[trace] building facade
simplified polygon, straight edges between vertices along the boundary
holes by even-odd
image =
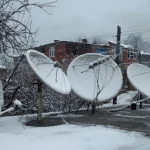
[[[66,55],[72,56],[76,56],[81,55],[87,53],[99,53],[104,54],[106,55],[109,48],[109,46],[105,45],[88,44],[86,39],[84,39],[83,38],[82,43],[77,42],[65,41],[61,41],[55,40],[54,43],[48,44],[38,47],[34,48],[39,51],[40,51],[46,55],[47,56],[51,58],[52,60],[61,62],[65,57],[66,59]]]

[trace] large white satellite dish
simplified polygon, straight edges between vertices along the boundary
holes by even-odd
[[[62,94],[69,94],[71,91],[71,87],[69,82],[68,79],[63,71],[58,67],[56,63],[52,61],[52,60],[42,53],[34,50],[28,50],[26,53],[26,55],[27,61],[34,72],[42,82],[48,86],[52,89]]]
[[[1,79],[0,82],[0,111],[1,113],[1,109],[4,102],[3,89]]]
[[[150,97],[150,86],[149,88],[150,80],[150,68],[149,68],[146,66],[141,64],[135,63],[136,64],[132,64],[128,67],[127,71],[127,75],[129,80],[134,87],[135,88],[140,92],[149,97]]]
[[[116,96],[119,92],[122,87],[123,82],[122,73],[120,69],[116,63],[108,56],[106,56],[99,54],[93,53],[89,53],[80,56],[74,59],[69,66],[67,71],[67,75],[72,87],[73,91],[80,97],[84,99],[92,102],[92,101],[96,100],[99,102],[106,102],[110,100]]]

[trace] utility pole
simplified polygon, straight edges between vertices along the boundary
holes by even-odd
[[[120,48],[121,38],[121,27],[119,26],[117,26],[117,37],[116,50],[116,56],[117,54],[116,61],[117,65],[119,65],[120,64],[119,59]]]
[[[115,60],[118,66],[120,63],[119,56],[120,50],[121,36],[121,27],[119,26],[117,26],[117,38],[116,49],[116,53],[117,57],[116,55],[116,60]],[[114,97],[113,102],[113,104],[117,104],[117,97],[118,96]]]
[[[139,55],[138,57],[139,61],[139,65],[141,62],[141,53],[139,49]],[[140,100],[142,100],[143,96],[140,92]],[[142,108],[142,102],[140,102],[140,108]]]

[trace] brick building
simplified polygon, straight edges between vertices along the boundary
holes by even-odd
[[[126,71],[127,71],[128,66],[132,63],[140,63],[145,64],[149,66],[150,66],[150,54],[142,51],[137,50],[128,45],[122,44],[120,46],[120,67],[122,71],[123,75],[124,83],[124,85],[127,85],[129,89],[130,90],[134,90],[133,86],[130,83],[127,77]],[[112,51],[109,51],[108,54],[111,55],[115,55],[116,46],[116,42],[110,41],[108,41],[108,45],[110,46]]]
[[[46,53],[44,54],[52,59],[52,60],[61,62],[66,56],[67,55],[72,55],[76,56],[77,55],[81,55],[87,53],[100,53],[107,54],[107,52],[109,48],[109,46],[105,45],[88,44],[86,39],[84,39],[83,38],[82,43],[77,42],[65,41],[61,41],[55,40],[54,43],[47,44],[39,47],[37,47],[34,49],[42,52],[42,53]]]

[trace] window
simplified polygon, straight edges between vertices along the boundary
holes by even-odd
[[[131,59],[135,60],[136,59],[136,55],[138,53],[134,50],[128,50],[128,59]]]
[[[107,51],[106,48],[96,48],[96,53],[100,53],[104,55],[107,55]]]
[[[116,46],[114,47],[112,47],[112,56],[116,56]],[[120,47],[119,59],[123,60],[122,59],[122,49],[124,48]]]
[[[54,47],[50,47],[49,52],[49,56],[51,57],[55,57],[55,48]]]

